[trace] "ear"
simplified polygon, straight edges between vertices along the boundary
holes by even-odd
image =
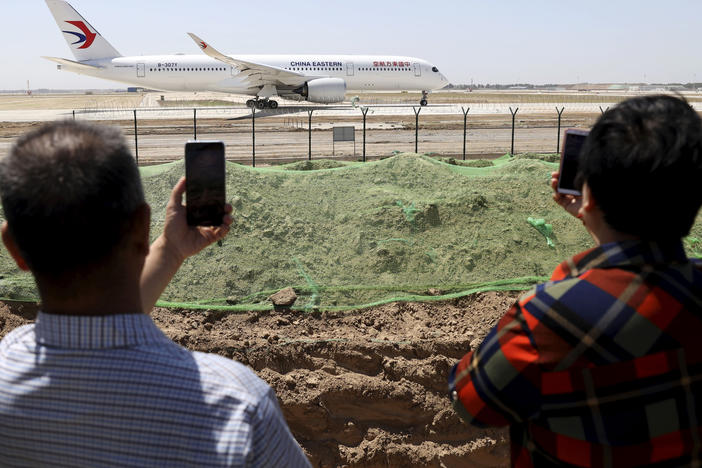
[[[584,212],[591,213],[599,208],[599,206],[590,189],[585,181],[582,188],[582,202],[579,215],[583,215],[586,213]]]
[[[14,238],[11,233],[7,221],[2,224],[1,233],[2,240],[5,246],[19,268],[24,271],[30,271],[29,267],[21,254],[19,249],[16,243]]]
[[[148,255],[149,251],[150,215],[150,206],[144,203],[137,208],[132,217],[131,228],[131,243],[137,248],[139,252],[145,256]]]

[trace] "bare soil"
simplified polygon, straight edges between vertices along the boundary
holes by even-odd
[[[466,352],[476,346],[517,297],[515,293],[490,292],[442,303],[394,303],[375,308],[351,312],[262,312],[232,313],[166,309],[154,309],[152,316],[161,329],[176,342],[192,350],[215,353],[237,360],[251,367],[275,389],[291,430],[316,467],[356,466],[361,467],[496,467],[509,465],[508,435],[504,429],[476,429],[463,424],[453,410],[447,397],[447,376],[450,369]],[[35,304],[0,303],[0,336],[33,319],[39,307]]]

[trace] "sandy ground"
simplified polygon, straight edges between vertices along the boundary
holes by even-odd
[[[500,467],[509,465],[508,435],[504,429],[479,430],[463,424],[450,406],[446,391],[448,370],[466,352],[479,344],[485,335],[516,298],[514,293],[486,293],[444,303],[395,303],[361,311],[341,313],[316,312],[312,313],[268,312],[231,313],[157,309],[152,314],[155,321],[170,338],[189,349],[220,354],[250,366],[275,389],[288,424],[315,467],[357,466],[368,467]],[[0,336],[33,319],[38,307],[26,304],[0,303]]]

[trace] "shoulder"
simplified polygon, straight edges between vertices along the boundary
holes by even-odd
[[[262,398],[266,398],[271,390],[267,383],[257,376],[252,369],[238,362],[228,358],[214,354],[198,352],[192,352],[193,357],[197,363],[200,370],[202,379],[206,384],[219,387],[223,391],[229,390],[239,393],[242,397],[246,397],[252,405],[256,405]]]
[[[34,330],[35,324],[28,324],[16,328],[7,334],[0,342],[0,352],[4,352],[10,349],[20,343],[30,342],[34,342],[35,338]]]
[[[563,279],[554,280],[539,284],[534,287],[519,298],[517,305],[522,309],[528,310],[535,308],[540,309],[552,307],[556,302],[570,299],[574,294],[577,295],[584,286],[584,281],[579,277],[567,277]]]
[[[626,270],[593,268],[586,271],[577,276],[548,282],[538,285],[520,299],[519,305],[524,309],[539,316],[548,315],[575,313],[585,318],[594,313],[597,317],[620,299],[636,275]],[[594,316],[592,320],[598,320]]]
[[[240,363],[218,355],[194,352],[193,355],[199,366],[205,389],[227,404],[236,401],[245,404],[244,410],[251,429],[249,434],[251,446],[249,461],[250,466],[291,466],[310,467],[307,458],[293,436],[286,422],[273,389],[261,379],[249,368]]]

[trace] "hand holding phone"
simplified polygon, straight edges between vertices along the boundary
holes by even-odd
[[[551,187],[553,190],[553,200],[570,214],[576,218],[580,218],[580,209],[582,205],[582,197],[574,195],[559,193],[557,189],[558,181],[560,175],[557,171],[551,173]]]
[[[185,147],[186,197],[186,214],[188,226],[220,226],[223,222],[223,218],[225,214],[225,164],[224,143],[220,141],[188,141]]]
[[[578,163],[581,151],[589,131],[585,130],[571,129],[567,129],[564,134],[564,142],[561,156],[559,174],[556,190],[558,193],[578,196],[582,195],[579,187],[576,187],[576,179],[578,171]]]

